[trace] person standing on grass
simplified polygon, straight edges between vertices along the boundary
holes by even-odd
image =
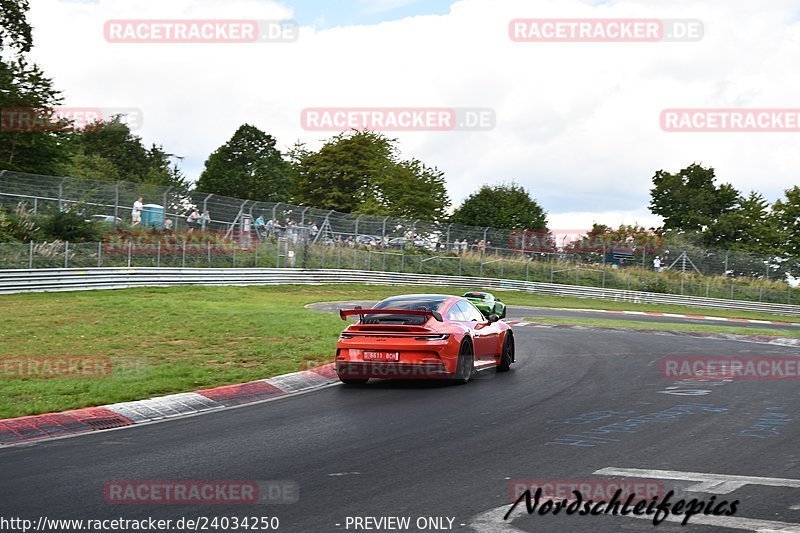
[[[656,256],[653,261],[653,265],[655,273],[656,272],[661,272],[661,260],[659,256]]]
[[[132,212],[131,217],[132,215],[132,226],[138,226],[141,222],[141,215],[143,208],[143,198],[139,197],[133,204]]]

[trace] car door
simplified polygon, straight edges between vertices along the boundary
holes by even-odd
[[[495,346],[498,342],[499,328],[494,324],[488,324],[482,314],[474,305],[467,301],[463,300],[457,303],[460,310],[465,319],[465,323],[468,323],[473,333],[476,363],[485,362],[494,358],[496,351]]]

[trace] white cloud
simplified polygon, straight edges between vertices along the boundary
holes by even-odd
[[[588,228],[592,222],[654,224],[648,210],[650,179],[657,169],[677,170],[696,160],[716,167],[719,176],[742,190],[758,189],[773,200],[796,182],[800,159],[796,134],[679,134],[660,131],[659,111],[673,107],[800,107],[800,28],[794,2],[785,0],[757,3],[746,0],[649,0],[596,3],[577,0],[462,0],[454,3],[449,15],[406,18],[399,21],[320,30],[304,26],[299,41],[289,44],[110,44],[103,40],[103,22],[108,19],[221,18],[272,19],[293,17],[284,5],[262,0],[169,0],[99,0],[93,4],[61,0],[38,0],[30,7],[36,42],[35,57],[67,97],[67,105],[142,108],[144,115],[143,137],[185,157],[185,171],[196,179],[208,154],[225,141],[242,122],[252,123],[275,136],[284,149],[299,139],[315,147],[330,134],[302,130],[299,118],[302,108],[333,106],[418,106],[491,107],[496,111],[497,127],[490,131],[397,133],[404,156],[416,157],[445,170],[451,195],[457,202],[482,184],[514,180],[530,189],[550,214],[551,226],[568,227],[571,219]],[[691,18],[705,21],[705,39],[694,43],[512,43],[507,36],[508,20],[527,17]]]

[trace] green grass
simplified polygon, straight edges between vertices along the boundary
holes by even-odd
[[[442,292],[460,294],[475,287],[456,288],[333,285],[327,286],[148,288],[106,291],[24,294],[0,296],[0,418],[13,417],[132,400],[265,378],[330,362],[343,323],[336,315],[305,310],[305,303],[358,299],[377,300],[393,295],[414,292]],[[109,357],[113,367],[109,375],[89,378],[37,378],[16,376],[12,367],[2,367],[3,360],[50,357]],[[740,313],[571,298],[546,297],[498,290],[496,294],[510,305],[667,311],[749,318],[776,318],[762,313]],[[782,317],[786,320],[800,321],[798,317]]]
[[[705,325],[699,324],[660,323],[629,320],[615,320],[580,318],[527,317],[524,321],[557,325],[561,324],[591,326],[630,328],[648,330],[723,333],[745,335],[760,335],[793,338],[800,338],[800,331],[766,329],[760,328],[756,329],[739,326]]]

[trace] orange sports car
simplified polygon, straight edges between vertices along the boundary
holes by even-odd
[[[459,383],[467,383],[475,373],[487,370],[507,371],[516,358],[512,329],[495,315],[485,318],[473,304],[463,297],[433,294],[393,296],[380,302],[370,309],[358,308],[338,311],[342,319],[356,315],[359,321],[348,326],[341,334],[337,345],[335,367],[340,380],[347,384],[364,384],[371,378],[420,379],[452,379]]]

